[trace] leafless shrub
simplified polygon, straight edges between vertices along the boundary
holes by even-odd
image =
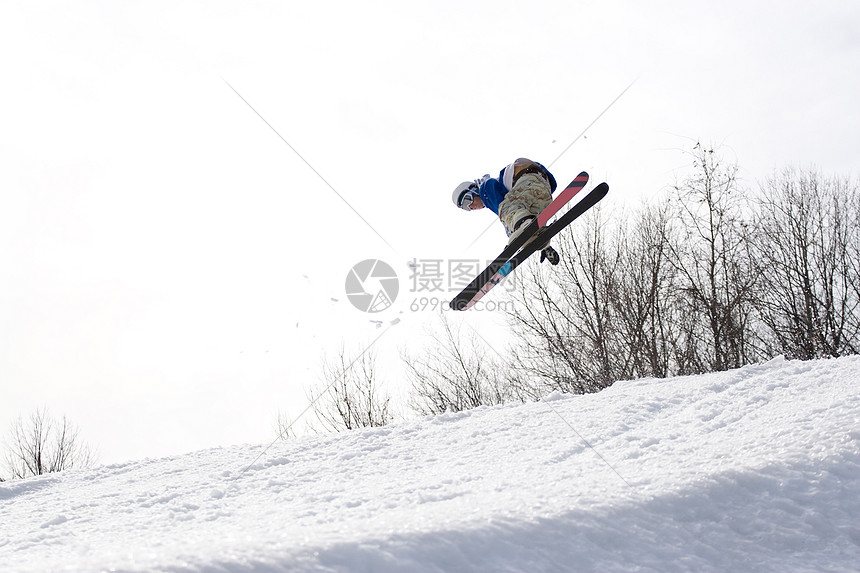
[[[19,418],[11,427],[6,460],[12,479],[21,479],[69,469],[90,467],[96,463],[96,456],[90,448],[80,440],[78,429],[65,417],[58,421],[53,419],[44,408],[32,413],[29,419]]]
[[[361,351],[353,358],[347,357],[346,350],[342,348],[335,357],[325,359],[323,367],[323,380],[321,386],[309,395],[317,419],[324,429],[337,432],[365,427],[382,427],[392,422],[393,416],[390,407],[390,396],[383,390],[381,382],[377,374],[376,355],[370,350]]]
[[[453,326],[450,319],[441,313],[438,329],[432,333],[432,344],[421,353],[404,353],[402,357],[413,390],[409,406],[420,415],[429,415],[452,411],[460,411],[483,405],[496,405],[512,400],[524,400],[523,388],[517,386],[518,378],[501,362],[500,353],[496,353],[474,331],[464,337],[461,329]]]
[[[297,438],[297,434],[294,427],[295,421],[286,413],[279,411],[276,420],[276,431],[279,439],[286,441]]]

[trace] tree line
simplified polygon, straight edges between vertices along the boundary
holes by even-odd
[[[691,167],[688,174],[659,198],[632,209],[620,210],[598,205],[554,240],[563,260],[551,269],[532,260],[518,269],[511,305],[506,305],[505,318],[513,340],[506,349],[493,348],[458,315],[441,314],[428,347],[404,349],[401,357],[409,384],[407,407],[422,416],[491,405],[536,400],[550,392],[594,393],[620,380],[648,377],[656,378],[728,370],[781,355],[802,360],[857,354],[860,349],[860,189],[849,177],[825,176],[814,168],[789,167],[772,175],[751,190],[740,182],[737,164],[725,162],[717,150],[697,144],[689,152]],[[319,383],[307,391],[314,418],[310,429],[327,432],[388,425],[396,418],[389,393],[379,375],[373,350],[341,350],[325,358]],[[13,425],[6,446],[5,475],[14,479],[93,464],[95,457],[68,419],[53,420],[44,409]],[[280,437],[294,437],[293,421],[280,415],[276,425]]]
[[[716,151],[698,145],[691,151],[693,166],[690,175],[672,188],[667,196],[628,213],[612,213],[601,207],[559,239],[564,256],[562,272],[551,272],[532,264],[521,279],[513,310],[508,314],[518,339],[518,357],[529,373],[542,380],[545,388],[574,392],[594,392],[619,380],[644,377],[661,377],[727,370],[779,355],[801,360],[857,354],[860,341],[860,191],[848,178],[825,177],[814,169],[787,168],[764,181],[756,194],[739,184],[737,165],[724,163]]]

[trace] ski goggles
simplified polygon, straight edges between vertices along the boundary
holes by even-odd
[[[478,194],[478,190],[476,185],[473,185],[463,192],[460,196],[459,203],[459,207],[464,210],[469,211],[471,210],[472,203]]]

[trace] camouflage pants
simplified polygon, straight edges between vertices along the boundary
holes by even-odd
[[[544,177],[535,173],[529,173],[519,177],[511,190],[507,194],[499,206],[499,217],[510,234],[514,231],[514,226],[520,219],[532,215],[537,216],[552,201],[550,186]]]

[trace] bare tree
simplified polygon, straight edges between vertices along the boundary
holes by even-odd
[[[670,260],[680,275],[679,285],[684,296],[679,302],[684,303],[683,339],[677,348],[684,353],[676,358],[684,367],[682,373],[724,370],[741,366],[758,358],[753,342],[751,319],[757,275],[752,267],[748,239],[752,233],[744,216],[743,192],[737,181],[737,165],[724,164],[716,151],[696,144],[692,152],[694,163],[693,171],[685,181],[675,186],[672,201],[676,208],[672,240],[668,241]]]
[[[670,219],[669,203],[663,202],[656,205],[645,205],[635,214],[630,222],[623,220],[617,230],[618,276],[613,304],[616,327],[620,338],[619,358],[623,363],[620,374],[626,378],[651,376],[664,377],[671,375],[677,370],[677,363],[673,360],[679,340],[678,331],[679,312],[675,303],[677,280],[677,270],[669,263]]]
[[[21,479],[69,469],[90,467],[96,463],[96,456],[86,444],[80,441],[78,429],[64,417],[58,421],[54,420],[44,408],[34,412],[27,421],[20,417],[11,428],[7,454],[7,464],[13,479]]]
[[[671,213],[667,202],[645,207],[631,215],[598,207],[558,237],[557,244],[563,254],[561,266],[549,270],[534,264],[520,270],[518,302],[509,315],[518,343],[516,347],[517,361],[527,369],[540,394],[555,390],[574,393],[596,392],[618,380],[649,376],[664,377],[672,374],[679,368],[675,358],[678,345],[677,272],[669,262],[669,247]]]
[[[318,420],[326,430],[337,432],[365,427],[382,427],[392,422],[393,416],[390,407],[390,396],[384,392],[377,374],[376,357],[372,351],[368,350],[361,352],[354,358],[349,358],[344,348],[334,358],[324,359],[322,387],[313,392],[309,397],[314,405],[314,411]]]
[[[560,235],[556,242],[563,254],[560,266],[548,271],[533,260],[519,270],[517,300],[508,314],[517,342],[514,352],[518,362],[530,376],[540,394],[555,390],[574,393],[596,392],[623,377],[624,361],[618,358],[623,344],[616,327],[614,302],[619,285],[619,254],[612,235],[612,226],[607,224],[602,209],[598,207],[579,221],[576,227]]]
[[[452,411],[461,411],[484,405],[496,405],[512,400],[523,400],[514,383],[519,379],[501,361],[500,355],[494,353],[474,331],[465,337],[459,328],[455,328],[445,314],[440,314],[438,330],[432,333],[432,344],[420,354],[403,353],[402,358],[407,368],[407,375],[411,382],[412,392],[409,406],[419,414],[429,415]]]
[[[860,261],[860,192],[848,179],[825,178],[813,169],[805,171],[788,168],[764,182],[758,206],[758,233],[755,257],[763,285],[759,298],[762,319],[776,340],[777,350],[795,358],[808,359],[857,353],[860,348],[860,279],[858,273]]]

